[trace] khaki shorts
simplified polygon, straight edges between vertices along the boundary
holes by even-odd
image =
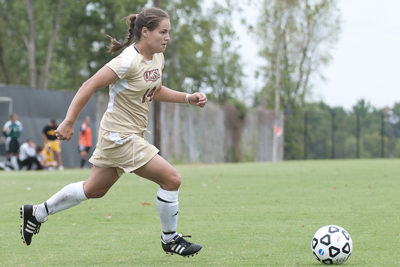
[[[98,140],[95,151],[94,151],[92,156],[89,160],[93,165],[105,168],[116,167],[117,171],[120,176],[124,173],[129,173],[141,167],[150,161],[159,151],[156,147],[148,143],[143,134],[126,134],[104,131],[100,126]]]

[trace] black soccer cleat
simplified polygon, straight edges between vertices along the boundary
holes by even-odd
[[[29,205],[23,205],[20,209],[20,213],[22,220],[23,221],[21,226],[22,228],[20,232],[24,243],[28,246],[31,244],[32,238],[33,235],[39,233],[41,223],[37,221],[34,215],[34,207],[35,206],[27,204]]]
[[[173,237],[171,241],[167,243],[161,238],[161,244],[164,251],[168,254],[170,253],[171,255],[176,254],[181,255],[179,256],[187,257],[196,255],[201,251],[203,247],[200,245],[190,242],[189,242],[182,237],[189,237],[190,238],[192,236],[185,236],[181,233],[182,234],[177,234]]]

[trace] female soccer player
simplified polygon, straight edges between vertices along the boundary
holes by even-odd
[[[170,23],[167,13],[157,8],[148,8],[136,15],[131,15],[126,19],[129,23],[128,38],[121,44],[113,38],[109,52],[113,53],[125,47],[122,53],[100,69],[95,75],[83,83],[71,103],[64,120],[56,130],[56,137],[61,140],[70,140],[73,134],[73,125],[79,114],[90,98],[95,90],[109,85],[110,91],[110,97],[107,109],[101,121],[98,142],[95,150],[89,161],[94,165],[88,180],[67,185],[44,203],[37,205],[22,205],[21,210],[21,216],[23,220],[21,234],[25,244],[30,246],[33,234],[38,233],[42,222],[47,220],[47,216],[74,206],[90,198],[102,198],[123,173],[134,173],[156,183],[160,186],[158,190],[156,204],[162,227],[161,245],[165,252],[185,256],[195,255],[202,250],[202,246],[186,241],[181,234],[177,234],[178,200],[178,194],[181,181],[178,171],[158,154],[158,149],[147,142],[144,135],[147,123],[147,115],[151,103],[153,99],[160,101],[191,104],[203,108],[207,101],[205,94],[201,93],[188,94],[171,90],[161,85],[162,70],[164,66],[164,60],[163,53],[170,38]]]

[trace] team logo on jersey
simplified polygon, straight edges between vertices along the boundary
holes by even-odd
[[[157,69],[153,69],[155,70],[146,71],[144,74],[144,79],[146,82],[151,81],[156,81],[161,77],[160,74],[159,70]]]

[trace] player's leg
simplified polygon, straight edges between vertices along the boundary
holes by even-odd
[[[21,169],[21,162],[19,158],[19,146],[20,148],[19,142],[17,138],[12,138],[10,142],[10,152],[12,152],[13,156],[17,157],[16,158],[17,164],[18,169]]]
[[[15,144],[16,148],[15,149],[15,153],[17,161],[17,163],[19,167],[20,170],[21,168],[21,162],[19,157],[20,155],[19,151],[20,147],[20,143],[18,139],[15,139]]]
[[[7,166],[13,169],[14,169],[14,168],[11,163],[11,159],[13,155],[13,153],[9,153],[11,152],[7,153],[6,167]]]
[[[43,167],[36,156],[34,156],[33,159],[34,165],[35,165],[37,166],[33,169],[38,170],[43,170]]]
[[[30,245],[33,234],[35,234],[39,231],[41,224],[47,220],[47,216],[64,210],[80,204],[81,202],[90,198],[99,198],[105,195],[111,187],[119,178],[116,168],[102,168],[95,166],[93,166],[92,172],[87,180],[67,185],[45,202],[39,205],[23,205],[21,208],[21,217],[23,220],[21,234],[25,244]]]
[[[172,166],[160,156],[157,155],[142,167],[134,171],[135,174],[150,180],[160,185],[157,194],[157,209],[159,213],[163,234],[163,239],[168,240],[176,233],[178,213],[178,197],[179,187],[181,183],[181,179],[179,174],[176,169]]]
[[[63,170],[62,160],[61,155],[61,153],[57,151],[54,151],[55,156],[60,170]]]
[[[61,145],[59,140],[54,140],[56,141],[52,141],[52,150],[53,150],[56,157],[56,158],[58,165],[59,170],[63,170],[64,168],[62,163],[61,150]]]
[[[179,208],[178,195],[181,182],[181,178],[177,170],[164,159],[160,156],[156,155],[146,164],[133,172],[136,174],[150,180],[160,185],[157,194],[156,204],[159,215],[163,233],[162,234],[162,248],[168,253],[174,254],[175,253],[184,256],[188,256],[196,254],[202,249],[202,246],[189,242],[184,239],[182,234],[176,234]]]
[[[11,158],[13,153],[10,151],[10,147],[11,137],[7,137],[6,140],[5,145],[5,149],[7,153],[7,157],[6,164],[9,168],[11,165]]]
[[[16,155],[17,163],[19,167],[20,170],[22,167],[22,163],[19,158],[19,152],[14,155]]]
[[[79,167],[83,168],[87,159],[87,156],[88,152],[86,151],[86,147],[84,147],[83,150],[80,151],[81,161],[81,166]]]
[[[33,157],[29,157],[27,158],[21,162],[21,166],[20,166],[21,168],[25,166],[27,166],[27,170],[31,170],[32,167],[35,162],[35,159],[37,159]]]
[[[12,169],[16,169],[17,170],[21,168],[20,164],[19,155],[19,145],[18,140],[14,138],[8,137],[6,143],[7,158],[6,165]],[[18,166],[12,164],[12,158],[15,154]]]

